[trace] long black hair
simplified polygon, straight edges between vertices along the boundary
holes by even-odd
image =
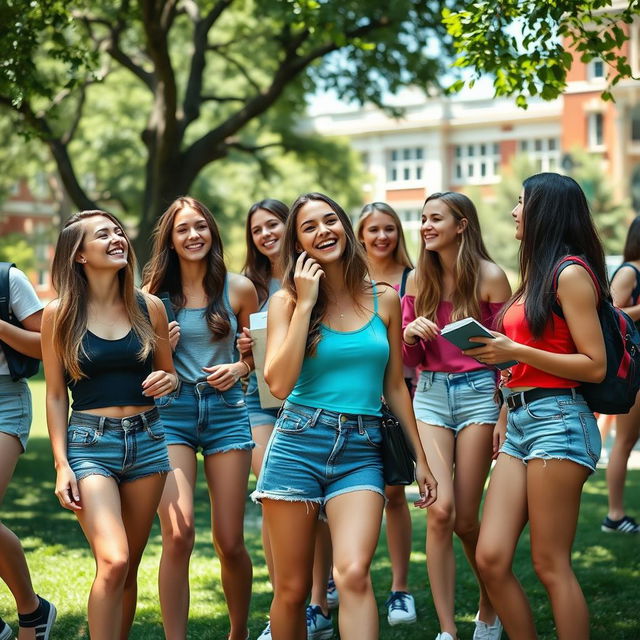
[[[624,262],[635,261],[640,260],[640,216],[636,216],[629,227],[623,251],[623,258]]]
[[[523,230],[519,255],[521,283],[506,308],[517,299],[524,297],[526,319],[534,337],[539,338],[551,317],[555,294],[553,290],[553,275],[560,260],[567,255],[578,255],[584,258],[595,274],[602,296],[609,296],[603,247],[592,219],[584,192],[574,179],[554,173],[539,173],[524,180],[524,200],[522,220]]]

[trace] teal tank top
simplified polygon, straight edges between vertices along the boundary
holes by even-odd
[[[228,292],[228,276],[224,284],[223,301],[231,326],[229,333],[218,340],[214,340],[207,324],[206,315],[207,308],[182,308],[176,314],[176,319],[180,327],[180,338],[173,355],[175,369],[180,379],[185,382],[192,383],[204,380],[208,374],[202,371],[202,367],[228,363],[236,361],[236,353],[235,344],[237,328],[237,319],[229,301]]]
[[[372,317],[363,327],[353,331],[337,331],[323,324],[320,330],[321,338],[314,356],[305,356],[299,377],[287,400],[297,404],[348,414],[380,416],[384,376],[389,357],[389,347],[387,335],[387,328],[378,313],[377,290],[373,284],[374,310]]]

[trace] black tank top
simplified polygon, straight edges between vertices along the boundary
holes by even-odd
[[[142,383],[152,370],[153,358],[152,353],[143,361],[139,360],[138,355],[142,344],[132,328],[127,335],[117,340],[103,339],[87,330],[81,342],[86,355],[81,354],[79,363],[83,372],[87,377],[77,381],[66,380],[72,395],[72,409],[78,411],[115,406],[148,406],[153,404],[153,399],[142,395]],[[148,319],[148,311],[143,297],[139,293],[138,303]]]

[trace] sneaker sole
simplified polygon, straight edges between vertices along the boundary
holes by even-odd
[[[52,603],[48,603],[50,604],[50,608],[46,626],[45,634],[41,637],[41,640],[49,640],[50,635],[57,616],[57,611],[55,607]],[[36,635],[37,640],[40,640],[40,638]]]
[[[417,617],[415,614],[414,616],[410,618],[396,619],[392,619],[388,616],[387,618],[389,625],[394,626],[405,624],[411,624],[416,622],[417,621]]]

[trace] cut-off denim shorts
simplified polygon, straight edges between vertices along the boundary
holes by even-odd
[[[266,425],[273,426],[275,423],[278,415],[279,409],[275,408],[263,408],[260,403],[257,381],[255,371],[250,375],[245,395],[245,400],[249,416],[250,425],[252,429],[258,426]]]
[[[168,456],[163,427],[157,410],[153,408],[144,412],[123,418],[110,418],[81,411],[73,411],[70,416],[67,437],[67,455],[70,466],[78,481],[90,475],[100,475],[114,478],[118,483],[132,481],[151,475],[168,473],[171,469]]]
[[[277,420],[266,450],[262,469],[252,498],[256,501],[265,498],[276,500],[312,502],[323,505],[331,499],[345,493],[364,490],[376,492],[384,498],[384,486],[381,447],[382,439],[380,417],[346,414],[299,405],[286,401]]]
[[[533,459],[563,459],[570,460],[586,467],[593,473],[601,451],[601,440],[595,417],[580,393],[573,389],[572,395],[549,396],[527,403],[516,409],[508,411],[506,439],[500,451],[526,462]],[[510,393],[509,389],[503,388],[503,394],[506,398]]]
[[[459,373],[450,373],[427,371],[421,371],[413,401],[416,419],[430,425],[444,427],[453,431],[456,435],[465,427],[472,424],[483,424],[496,425],[500,409],[494,398],[497,384],[497,376],[495,370],[482,369],[474,371]]]
[[[243,392],[240,383],[223,392],[217,390],[204,381],[193,384],[181,382],[175,392],[160,398],[156,401],[165,429],[167,445],[185,445],[196,451],[201,450],[204,456],[235,450],[251,450],[254,446]]]
[[[0,375],[0,432],[15,436],[20,442],[24,453],[26,448],[32,420],[32,407],[30,390],[27,383],[24,379],[13,381],[10,375]]]

